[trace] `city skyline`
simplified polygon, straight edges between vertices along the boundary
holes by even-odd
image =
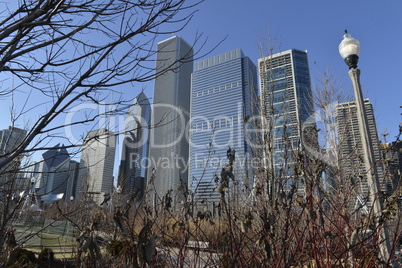
[[[271,39],[276,39],[273,49],[277,52],[293,48],[307,49],[309,53],[311,79],[314,86],[320,75],[325,73],[336,76],[342,85],[351,89],[350,79],[347,75],[347,68],[339,54],[337,47],[342,39],[343,32],[345,28],[361,42],[360,64],[364,97],[369,97],[373,105],[378,131],[383,132],[387,128],[388,134],[387,141],[391,143],[398,132],[398,127],[400,120],[402,92],[396,78],[400,69],[401,55],[392,52],[397,50],[396,46],[400,37],[393,32],[402,25],[402,21],[397,11],[402,8],[402,3],[398,1],[389,1],[382,3],[371,1],[355,1],[349,4],[351,9],[361,10],[352,16],[342,17],[344,1],[333,3],[293,3],[289,7],[284,1],[257,3],[251,6],[241,1],[233,1],[230,5],[220,2],[205,1],[197,7],[199,11],[195,15],[186,28],[178,33],[191,42],[197,30],[208,37],[205,53],[225,38],[224,42],[207,55],[200,55],[200,60],[240,47],[256,65],[260,54],[257,44],[263,38],[268,40],[268,29],[271,35]],[[148,96],[152,96],[153,86],[152,82],[137,84],[119,90],[128,98],[134,98],[142,89]],[[32,123],[40,111],[35,108],[29,113],[24,114],[17,127],[24,128],[25,124]],[[17,93],[14,109],[18,110],[22,103],[17,103],[19,99],[24,100],[31,90],[27,88]],[[6,99],[1,99],[0,112],[4,114],[10,113],[10,106]],[[0,128],[6,128],[10,123],[8,117],[3,117],[0,121]],[[385,38],[389,48],[377,54],[378,47],[382,47]],[[240,14],[249,19],[240,21],[228,14]],[[116,163],[120,162],[121,152],[116,152]],[[167,37],[162,35],[157,37],[156,41],[161,41]],[[40,153],[35,155],[33,160],[39,160]],[[115,167],[114,176],[118,176],[118,169]],[[30,100],[37,100],[35,95],[31,95]],[[80,137],[82,133],[76,133],[76,138]],[[219,10],[226,10],[221,15]],[[298,27],[293,27],[296,20]],[[195,51],[200,47],[196,44]],[[389,62],[390,57],[395,60]],[[150,98],[152,105],[154,99]],[[56,140],[53,144],[61,142]],[[330,71],[326,72],[329,65]],[[75,159],[79,160],[78,154]]]
[[[0,223],[1,264],[5,266],[66,266],[233,267],[353,266],[358,267],[396,266],[402,262],[402,102],[402,91],[398,81],[402,59],[398,46],[402,38],[397,31],[402,25],[402,1],[340,0],[335,2],[307,1],[176,0],[168,1],[93,1],[81,0],[17,1],[1,0],[0,55]]]
[[[308,111],[312,106],[312,100],[310,104],[303,103],[301,100],[305,100],[307,98],[311,97],[311,88],[309,91],[302,94],[296,87],[295,84],[300,85],[304,83],[304,87],[309,87],[310,81],[310,76],[308,71],[308,67],[307,52],[294,49],[292,49],[269,56],[264,58],[260,58],[258,62],[259,62],[260,73],[265,75],[260,76],[260,96],[264,96],[263,92],[267,86],[262,81],[268,80],[268,84],[272,82],[275,91],[277,91],[277,87],[281,87],[278,92],[280,91],[281,95],[275,93],[270,96],[274,106],[279,103],[285,102],[293,98],[296,94],[296,98],[300,98],[301,99],[295,102],[296,105],[287,107],[291,113],[295,113],[299,117],[298,121],[302,122],[301,125],[305,126],[306,120],[311,118],[311,116],[314,112],[314,110]],[[134,101],[134,104],[138,104],[130,107],[127,118],[126,117],[125,140],[132,131],[127,129],[133,129],[138,132],[135,136],[137,136],[141,139],[142,134],[138,134],[142,131],[141,127],[138,128],[139,124],[138,120],[147,121],[149,122],[150,111],[148,111],[143,107],[148,107],[150,110],[150,104],[148,99],[142,91]],[[241,55],[240,59],[241,58],[245,57],[241,49],[237,49],[223,54],[214,56],[210,58],[194,63],[195,70],[192,74],[193,78],[199,74],[196,72],[205,68],[210,67],[215,65],[215,61],[220,64],[232,60]],[[283,121],[279,120],[281,126],[286,126],[288,132],[287,135],[292,136],[299,131],[298,128],[299,123],[293,121],[293,116],[289,115],[289,123],[284,123]],[[299,72],[301,67],[305,73],[305,75],[300,73],[295,76],[299,76],[299,80],[297,81],[292,78],[289,80],[286,73],[288,72],[293,73],[298,73],[292,64],[299,65]],[[203,130],[209,130],[215,129],[215,120],[212,120],[213,123],[211,125],[207,124],[206,129],[203,129],[202,123],[200,128],[196,126],[194,129],[194,124],[192,124],[192,131],[197,133],[197,128]],[[192,88],[192,100],[199,95],[209,95],[209,88],[205,94],[204,89],[199,92],[193,91],[193,85]],[[264,63],[270,60],[274,61],[275,58],[284,58],[281,60],[277,60],[274,67],[270,66],[262,67]],[[147,162],[146,164],[140,164],[141,169],[140,173],[136,172],[136,176],[141,174],[142,175],[146,174],[144,167],[150,167]],[[225,75],[229,71],[223,68],[220,72],[215,70],[214,75],[218,75],[222,80],[222,73]],[[215,186],[208,190],[211,196],[212,193],[214,199],[218,200],[218,194],[214,190]],[[375,121],[373,117],[373,110],[370,102],[370,109],[367,109],[371,122]],[[204,112],[199,115],[191,113],[191,117],[203,117],[203,120],[208,119],[204,110]],[[211,113],[215,116],[225,116],[224,113],[211,109]],[[205,170],[202,170],[201,174],[195,174],[198,176],[194,176],[191,170],[189,170],[189,178],[198,177],[202,176]],[[145,149],[143,154],[141,150],[141,158],[148,159],[152,158],[145,152],[149,149]],[[43,195],[45,193],[42,191],[51,192],[50,188],[42,189],[45,186],[41,184],[40,188],[43,193],[39,193]],[[297,109],[303,110],[306,112],[300,112],[296,113],[295,107],[298,105],[305,106]],[[300,56],[305,54],[306,58],[304,63],[300,63],[300,57]],[[273,133],[279,134],[280,138],[284,135],[283,131],[274,131]],[[293,93],[293,95],[288,92],[289,86],[291,90],[296,89],[295,91],[300,93]],[[124,141],[122,146],[122,156],[126,150],[124,148],[126,141]],[[119,182],[119,180],[115,186],[124,186],[125,182]],[[216,171],[218,167],[223,166],[222,161],[213,169]],[[210,102],[206,101],[200,105],[204,106],[207,103],[214,103],[212,99]],[[134,183],[130,180],[130,193],[132,193],[132,186]],[[191,162],[188,167],[187,165],[184,169],[196,169],[196,167],[190,168]],[[150,139],[147,137],[142,139],[146,145],[146,141]],[[194,191],[194,187],[191,186],[191,182],[189,182],[190,186],[189,185],[190,189]],[[267,100],[262,100],[262,108]],[[376,155],[376,160],[380,159],[378,152]],[[174,121],[172,117],[167,126]],[[243,85],[243,82],[237,82],[237,85]],[[285,64],[291,66],[289,70],[289,67],[284,68]],[[300,77],[304,75],[307,77],[300,80]],[[250,65],[253,65],[252,61],[248,60]],[[200,190],[206,190],[206,188],[200,187]],[[284,66],[280,66],[282,65],[281,61],[285,62]],[[277,129],[279,125],[275,125],[275,130]],[[238,156],[242,157],[243,155],[241,152]],[[190,143],[194,143],[194,141],[190,139]],[[168,52],[173,51],[175,49],[170,50],[169,48]],[[134,127],[134,121],[137,126],[138,127]],[[375,126],[374,129],[375,133],[377,133]],[[47,162],[42,160],[42,164]],[[221,89],[218,85],[217,90]],[[214,87],[211,91],[215,92]],[[138,111],[134,110],[137,106]],[[265,112],[268,118],[270,116]],[[132,151],[127,153],[131,155]],[[229,88],[233,87],[232,83]],[[225,107],[219,106],[220,109]],[[171,37],[165,41],[172,39]],[[301,97],[297,96],[301,93]],[[244,110],[243,106],[240,110]],[[163,133],[167,133],[166,129]],[[137,119],[133,120],[134,116]],[[343,103],[341,105],[348,105]],[[205,167],[205,160],[203,163]],[[301,54],[298,57],[297,54]],[[287,78],[282,81],[283,78]],[[275,112],[275,106],[273,109]],[[145,178],[147,176],[141,176]],[[362,191],[366,193],[366,190]],[[232,56],[232,54],[235,55],[237,56]],[[226,85],[224,87],[226,90]],[[278,112],[278,107],[276,109]],[[114,182],[116,182],[116,177]],[[287,57],[286,60],[284,57]],[[299,58],[297,61],[296,58]],[[205,85],[202,86],[205,88]],[[220,122],[217,124],[220,125]],[[176,36],[172,38],[176,38]],[[162,62],[165,60],[161,60]],[[166,64],[165,62],[162,64]],[[164,80],[160,80],[163,81],[164,84]],[[285,91],[281,90],[285,89]],[[133,115],[137,114],[137,116]],[[195,123],[193,121],[190,122]],[[279,164],[275,164],[276,166]],[[247,84],[249,83],[245,82]],[[289,85],[286,84],[289,83]],[[233,117],[232,120],[233,123]],[[283,130],[283,128],[280,129]],[[136,153],[138,155],[140,154]],[[139,160],[141,162],[143,161]]]
[[[392,52],[398,50],[400,36],[395,34],[393,30],[402,27],[402,21],[398,12],[402,7],[402,2],[394,0],[385,2],[364,1],[355,1],[351,4],[345,0],[331,3],[293,3],[289,5],[285,2],[260,2],[250,5],[242,1],[234,0],[230,5],[220,2],[206,1],[197,6],[198,11],[186,27],[178,33],[189,41],[193,41],[196,32],[201,33],[208,37],[208,42],[204,46],[204,54],[199,55],[200,60],[240,47],[256,65],[261,55],[258,45],[264,38],[268,44],[268,30],[271,35],[274,52],[278,52],[293,48],[303,48],[309,52],[311,78],[314,86],[324,73],[336,78],[343,87],[351,88],[350,80],[347,74],[347,68],[339,54],[337,48],[342,38],[344,29],[348,29],[350,33],[360,41],[361,45],[360,66],[364,98],[368,96],[373,104],[379,132],[388,131],[387,142],[393,141],[398,132],[398,126],[401,121],[400,99],[402,99],[402,91],[396,79],[402,60],[402,56]],[[19,110],[29,94],[33,109],[28,113],[21,115],[21,121],[17,122],[17,127],[23,128],[27,125],[32,124],[42,111],[37,103],[40,99],[34,94],[30,94],[29,88],[23,88],[15,95],[13,109]],[[147,96],[153,96],[153,82],[133,84],[133,88],[129,87],[117,88],[128,99],[134,99],[143,89]],[[0,99],[0,114],[10,114],[10,105],[6,99]],[[351,9],[360,10],[352,16],[340,16],[343,12],[343,6],[347,3]],[[11,123],[8,115],[0,120],[0,129],[7,128]],[[241,21],[228,14],[240,14],[247,19]],[[377,53],[378,48],[383,46],[385,37],[388,48]],[[83,135],[82,131],[76,130],[73,134],[77,139]],[[156,36],[156,42],[166,39],[166,35]],[[204,56],[223,39],[225,40],[209,54]],[[34,155],[35,160],[40,160],[40,153]],[[199,50],[201,44],[196,44],[195,50]],[[120,162],[120,151],[116,163]],[[54,144],[66,141],[54,141]],[[294,27],[296,19],[298,27]],[[220,10],[226,11],[220,15]],[[115,174],[116,178],[118,174],[117,168]],[[304,18],[298,21],[299,16]],[[151,105],[154,99],[150,98]],[[96,126],[100,128],[106,126]]]

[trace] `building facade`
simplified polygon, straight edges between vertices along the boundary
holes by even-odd
[[[179,193],[183,190],[187,189],[188,181],[188,158],[189,152],[187,124],[189,120],[190,104],[191,76],[193,69],[193,49],[184,39],[178,36],[174,36],[157,44],[156,69],[156,75],[154,87],[153,107],[151,124],[149,154],[149,167],[147,177],[147,182],[150,190],[151,202],[156,206],[168,194],[175,198],[181,198]]]
[[[116,138],[114,133],[106,129],[99,129],[87,133],[81,155],[79,178],[76,195],[79,200],[86,200],[90,199],[99,204],[103,201],[105,193],[110,193],[113,187],[113,173],[115,156],[116,142]]]
[[[0,201],[7,195],[18,190],[21,190],[21,186],[25,183],[25,180],[21,174],[21,173],[15,171],[20,171],[21,162],[23,158],[22,154],[0,169]],[[8,128],[0,131],[0,163],[4,161],[8,156],[8,154],[13,152],[19,145],[24,139],[27,133],[26,130],[10,126]]]
[[[66,189],[65,200],[67,201],[71,201],[75,200],[79,173],[80,163],[76,161],[72,160],[70,160],[68,177]]]
[[[352,102],[341,103],[336,106],[336,120],[340,151],[340,168],[344,177],[349,178],[353,183],[357,192],[361,197],[366,198],[369,193],[369,188],[367,182],[367,177],[363,175],[366,173],[361,142],[361,138],[355,101],[350,101]],[[364,104],[371,138],[373,147],[374,161],[377,162],[381,159],[381,147],[379,142],[373,108],[372,105],[368,99],[364,99]],[[377,176],[381,188],[384,174],[383,166],[379,164],[376,164]],[[386,191],[390,188],[392,188],[392,184],[390,180],[382,186],[382,191]]]
[[[42,197],[46,195],[53,194],[65,194],[69,175],[69,171],[70,157],[67,151],[64,147],[64,145],[57,144],[55,147],[49,150],[42,154],[38,172],[39,193]]]
[[[0,162],[4,161],[4,159],[9,155],[6,155],[10,153],[19,146],[19,145],[24,139],[27,133],[27,131],[26,130],[10,126],[6,129],[2,130],[0,130]],[[16,162],[20,163],[21,159],[20,159]]]
[[[149,128],[151,112],[151,109],[149,101],[145,94],[142,91],[135,99],[127,114],[125,133],[123,142],[121,160],[119,170],[118,185],[122,187],[122,194],[131,196],[132,194],[136,194],[136,199],[141,199],[144,193],[145,187],[144,179],[147,178],[148,165],[149,143]]]
[[[399,189],[397,188],[402,185],[401,177],[402,179],[402,140],[398,140],[389,144],[383,145],[382,153],[385,158],[385,164],[384,168],[388,173],[388,178],[389,180],[388,185],[391,187],[390,192],[393,193]],[[399,195],[399,205],[402,206],[402,192]]]
[[[0,160],[4,154],[9,153],[13,150],[22,142],[25,137],[27,133],[27,131],[26,130],[10,126],[6,129],[2,130],[0,130]]]
[[[304,187],[300,181],[291,181],[291,176],[294,170],[294,164],[297,152],[302,146],[311,151],[317,150],[318,142],[316,133],[311,133],[315,127],[314,110],[307,51],[292,49],[259,59],[258,62],[260,85],[260,90],[262,113],[265,118],[261,123],[265,131],[263,142],[267,144],[267,149],[263,150],[265,168],[271,172],[269,185],[267,185],[270,192],[277,192],[282,186],[288,191],[291,184],[297,185],[298,191],[303,193]]]
[[[253,185],[253,172],[249,162],[252,158],[252,146],[253,141],[247,131],[247,120],[257,115],[259,107],[257,81],[257,69],[250,59],[244,55],[240,48],[196,63],[194,72],[192,76],[191,108],[190,155],[190,190],[194,195],[196,202],[213,202],[218,203],[221,195],[215,191],[217,186],[216,175],[220,177],[221,169],[228,164],[227,153],[229,147],[235,151],[234,175],[240,190],[251,189]]]

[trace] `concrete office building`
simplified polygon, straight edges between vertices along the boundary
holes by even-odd
[[[391,143],[382,145],[382,154],[385,158],[384,165],[384,174],[386,170],[389,175],[388,177],[389,181],[387,181],[387,186],[390,187],[389,192],[394,194],[398,189],[402,183],[401,179],[402,169],[402,140],[398,140]],[[402,207],[402,192],[400,192],[398,200],[399,206]]]
[[[113,186],[113,173],[115,156],[116,142],[116,138],[114,133],[106,129],[100,129],[88,132],[84,142],[83,151],[82,149],[79,176],[79,180],[76,193],[77,199],[82,200],[86,198],[86,200],[90,199],[99,204],[104,200],[104,194],[112,192]]]
[[[2,130],[0,130],[0,162],[4,161],[4,160],[7,156],[7,154],[12,152],[13,150],[17,148],[20,143],[22,142],[25,137],[27,133],[26,130],[10,126],[6,129]],[[19,164],[21,160],[22,159],[19,159]]]
[[[366,171],[362,149],[358,119],[355,101],[350,101],[352,102],[341,103],[336,106],[336,119],[340,151],[341,166],[340,168],[345,178],[349,178],[357,185],[356,190],[359,195],[364,198],[368,196],[369,190],[366,176],[362,176]],[[372,105],[368,99],[364,99],[364,102],[370,134],[373,146],[374,161],[376,162],[380,160],[381,156],[380,144],[378,138],[376,124]],[[381,186],[383,179],[384,171],[382,165],[378,164],[376,166],[378,178]],[[383,185],[382,190],[386,191],[392,187],[392,182],[390,181]]]
[[[156,67],[156,72],[157,76],[155,80],[154,87],[153,107],[152,116],[152,127],[150,133],[149,161],[149,167],[147,177],[147,181],[149,185],[151,201],[156,206],[168,193],[176,200],[181,198],[179,192],[187,188],[188,182],[188,158],[189,152],[187,124],[189,120],[190,104],[191,76],[193,69],[193,49],[181,36],[174,36],[157,44]]]
[[[4,197],[12,191],[13,192],[19,190],[21,184],[24,184],[24,180],[20,174],[15,171],[19,171],[23,157],[22,154],[0,169],[0,200],[3,200]],[[0,131],[0,163],[4,161],[8,156],[8,154],[13,152],[19,145],[24,139],[27,133],[26,130],[10,126],[8,128]],[[12,180],[16,180],[16,184],[8,184]]]

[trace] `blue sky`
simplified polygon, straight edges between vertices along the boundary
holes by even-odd
[[[178,33],[190,43],[194,40],[196,33],[202,33],[204,38],[208,38],[207,43],[201,52],[206,52],[226,37],[222,44],[204,58],[209,57],[239,48],[256,64],[259,57],[257,44],[262,37],[266,37],[268,26],[271,37],[276,37],[275,52],[282,51],[293,48],[308,51],[311,78],[313,83],[317,80],[319,75],[318,70],[325,72],[328,66],[338,79],[344,81],[345,85],[351,87],[351,82],[347,74],[348,68],[343,61],[338,52],[338,46],[341,41],[345,29],[360,41],[361,47],[359,66],[361,70],[361,81],[365,97],[369,97],[374,106],[378,130],[383,132],[386,127],[389,133],[388,142],[398,133],[398,126],[402,119],[401,115],[402,111],[402,87],[399,78],[402,74],[402,56],[400,49],[402,42],[401,30],[402,26],[402,1],[398,0],[370,1],[348,1],[340,0],[336,1],[284,0],[277,1],[257,0],[242,1],[238,0],[206,0],[197,7],[198,11],[185,29]],[[144,86],[146,95],[152,98],[153,92],[153,82],[143,84],[137,84],[133,87],[127,86],[122,90],[127,98],[133,98]],[[0,99],[0,129],[6,128],[10,124],[8,115],[10,103],[9,99]],[[27,114],[21,120],[25,122],[31,120],[32,114]],[[156,41],[162,41],[170,36],[162,36]],[[121,154],[119,149],[116,154]]]
[[[217,42],[227,36],[226,40],[207,57],[219,54],[239,47],[256,64],[259,57],[257,46],[261,36],[266,36],[268,26],[271,37],[277,37],[275,47],[277,52],[293,48],[308,51],[311,78],[313,83],[319,78],[319,71],[326,72],[328,65],[332,73],[348,87],[352,86],[348,73],[348,68],[339,54],[338,46],[341,41],[345,28],[354,37],[360,41],[361,47],[360,57],[358,66],[361,71],[361,81],[364,96],[369,97],[374,106],[378,130],[383,132],[386,127],[389,133],[388,142],[397,134],[402,111],[402,86],[398,78],[402,75],[402,54],[400,53],[402,41],[401,31],[402,27],[402,1],[397,0],[373,1],[314,1],[306,0],[302,1],[288,0],[275,1],[259,0],[244,1],[238,0],[229,1],[219,0],[212,1],[208,0],[198,6],[199,11],[184,31],[179,34],[190,42],[194,36],[195,31],[202,32],[208,39],[208,47],[212,47]]]

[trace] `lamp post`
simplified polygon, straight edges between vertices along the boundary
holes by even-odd
[[[118,204],[117,204],[120,208],[121,203],[120,205],[121,201],[121,196],[122,190],[121,186],[118,186],[116,190],[118,200],[117,201]]]
[[[379,183],[376,165],[374,165],[374,158],[372,142],[366,113],[364,103],[360,82],[360,70],[357,69],[358,57],[360,50],[360,42],[354,38],[345,30],[345,34],[342,41],[339,46],[339,52],[345,62],[349,67],[349,75],[352,81],[354,89],[357,114],[361,142],[366,173],[374,214],[376,217],[380,217],[382,212],[382,208],[381,201],[376,196],[379,192]],[[384,229],[382,228],[379,233],[380,241],[384,241],[380,245],[380,249],[383,260],[388,261],[390,255],[389,252],[390,245],[389,238],[385,233]]]
[[[31,179],[31,202],[36,204],[35,199],[35,184],[36,180],[33,176]]]

